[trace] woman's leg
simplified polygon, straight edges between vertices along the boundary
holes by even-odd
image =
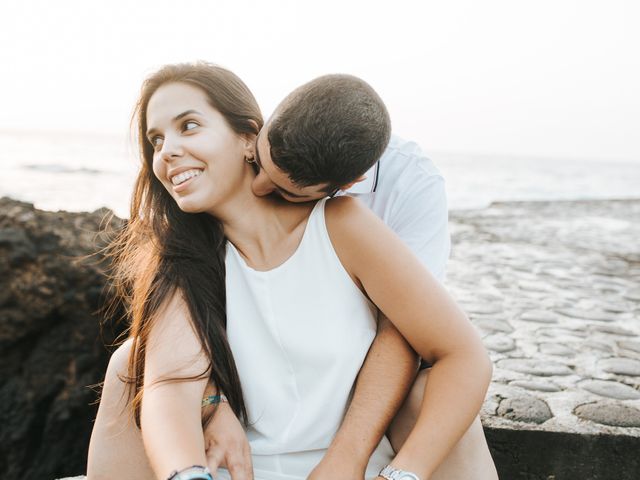
[[[140,430],[136,427],[129,405],[128,386],[117,376],[126,374],[131,345],[132,341],[128,340],[114,352],[109,362],[99,408],[92,433],[89,448],[87,471],[87,480],[105,480],[109,479],[134,480],[154,480],[155,476],[149,464],[143,445]]]
[[[451,451],[433,475],[430,480],[497,480],[498,476],[491,456],[486,441],[479,417],[477,417],[462,438]],[[416,422],[421,405],[429,369],[420,371],[412,388],[404,403],[401,407],[389,428],[388,436],[396,453],[408,436]],[[430,448],[426,444],[425,449]]]

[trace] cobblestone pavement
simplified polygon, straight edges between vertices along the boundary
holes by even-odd
[[[606,433],[640,437],[640,200],[600,201],[497,203],[486,209],[451,212],[453,247],[447,284],[479,330],[494,362],[493,381],[482,411],[483,424],[490,427],[583,433]]]

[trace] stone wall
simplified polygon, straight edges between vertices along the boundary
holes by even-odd
[[[494,362],[494,376],[482,412],[482,421],[502,479],[640,479],[640,240],[640,201],[530,202],[495,204],[485,210],[453,212],[450,222],[454,247],[449,268],[448,286],[480,332]]]

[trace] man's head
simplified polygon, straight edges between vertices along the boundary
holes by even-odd
[[[256,139],[256,162],[260,170],[252,186],[255,195],[265,195],[275,191],[289,201],[297,202],[314,200],[331,194],[340,189],[345,189],[360,179],[382,154],[390,139],[390,120],[385,105],[375,91],[363,80],[349,75],[336,74],[322,76],[296,89],[283,100]]]

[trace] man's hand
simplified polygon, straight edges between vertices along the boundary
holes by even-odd
[[[204,430],[204,436],[208,465],[214,479],[217,474],[217,468],[222,467],[228,470],[233,480],[253,480],[253,470],[250,447],[242,425],[230,407],[227,403],[219,403],[212,419]]]
[[[347,459],[345,455],[334,454],[330,451],[328,451],[318,465],[312,471],[306,480],[364,480],[365,476],[366,465],[361,466]]]

